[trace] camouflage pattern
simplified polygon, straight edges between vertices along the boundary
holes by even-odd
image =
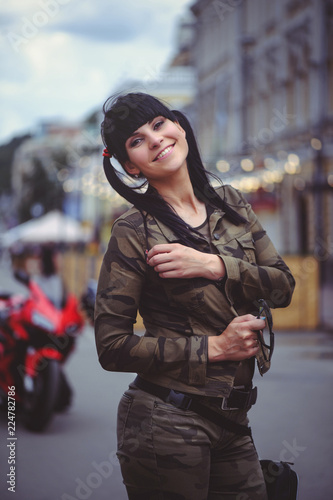
[[[191,411],[178,409],[153,396],[146,393],[131,385],[120,401],[118,412],[118,453],[123,479],[130,500],[267,500],[266,489],[263,476],[256,451],[250,437],[237,436],[210,422]],[[223,411],[224,416],[246,426],[248,421],[244,411]]]
[[[204,278],[178,279],[162,279],[145,261],[145,250],[157,244],[177,241],[173,232],[159,221],[146,214],[146,229],[142,214],[135,208],[131,209],[114,223],[109,244],[101,268],[95,310],[95,326],[96,342],[100,363],[107,370],[139,373],[141,377],[160,385],[180,391],[209,396],[227,397],[232,389],[239,362],[224,361],[217,363],[207,363],[207,336],[220,334],[235,316],[249,313],[258,314],[257,300],[262,297],[273,307],[286,307],[290,302],[294,286],[294,280],[288,268],[275,249],[251,208],[241,194],[230,186],[223,186],[218,190],[227,202],[249,222],[235,226],[226,219],[222,210],[212,210],[209,220],[212,244],[202,235],[197,249],[204,251],[213,251],[223,259],[228,274],[222,286]],[[144,322],[145,333],[143,337],[132,333],[138,308]],[[258,364],[264,373],[270,367],[258,354]]]

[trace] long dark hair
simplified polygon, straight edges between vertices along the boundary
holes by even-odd
[[[210,183],[208,177],[208,173],[203,166],[194,134],[191,126],[184,114],[179,111],[171,110],[159,100],[150,95],[142,93],[131,93],[109,98],[103,106],[104,120],[101,125],[101,133],[104,144],[110,154],[122,165],[128,158],[125,143],[132,133],[145,124],[152,121],[156,116],[162,116],[174,122],[178,122],[185,131],[189,150],[187,158],[187,165],[191,182],[196,196],[202,201],[224,211],[227,218],[236,225],[247,221],[228,205],[217,193]],[[147,212],[170,228],[176,235],[181,243],[188,246],[196,247],[196,232],[178,216],[172,208],[151,185],[144,193],[139,191],[137,186],[131,186],[122,180],[123,174],[114,168],[109,157],[104,157],[103,165],[106,176],[113,189],[142,212]]]

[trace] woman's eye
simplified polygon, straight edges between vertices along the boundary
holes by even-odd
[[[138,145],[140,143],[141,139],[137,138],[138,139],[134,139],[130,144],[130,147],[134,147]]]
[[[157,121],[154,125],[154,130],[157,130],[158,129],[163,125],[164,121],[165,120],[161,120]]]

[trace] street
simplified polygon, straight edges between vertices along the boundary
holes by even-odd
[[[73,406],[64,414],[56,414],[51,423],[42,434],[29,432],[22,426],[18,415],[16,425],[16,485],[15,494],[7,491],[6,475],[9,471],[7,440],[7,423],[5,414],[1,414],[0,426],[1,440],[0,461],[1,479],[0,490],[2,499],[30,500],[68,500],[88,498],[101,500],[114,499],[121,500],[126,498],[120,475],[119,466],[115,457],[116,444],[115,435],[116,413],[117,403],[128,382],[134,378],[131,374],[117,375],[105,372],[100,367],[97,360],[92,328],[87,327],[65,371],[75,392]],[[103,471],[99,473],[99,466],[103,467]]]
[[[15,493],[8,491],[9,457],[10,450],[7,446],[7,416],[3,412],[0,419],[0,467],[1,473],[0,491],[2,499],[30,500],[127,500],[115,454],[116,448],[115,430],[117,403],[122,393],[134,376],[130,374],[109,373],[101,369],[97,359],[92,328],[87,326],[82,336],[78,341],[77,348],[64,369],[75,391],[73,406],[64,414],[57,414],[43,434],[36,434],[25,430],[17,414],[15,452]],[[276,345],[271,370],[262,378],[256,374],[255,381],[259,390],[258,402],[250,411],[250,420],[256,445],[261,458],[266,458],[292,461],[300,479],[299,500],[328,500],[332,498],[333,484],[332,472],[333,458],[333,405],[331,400],[333,375],[333,334],[321,332],[278,332],[276,336]]]

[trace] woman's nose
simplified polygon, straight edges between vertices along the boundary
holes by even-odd
[[[149,144],[150,148],[155,149],[153,148],[159,147],[163,140],[163,139],[160,134],[156,133],[152,133],[149,137]]]

